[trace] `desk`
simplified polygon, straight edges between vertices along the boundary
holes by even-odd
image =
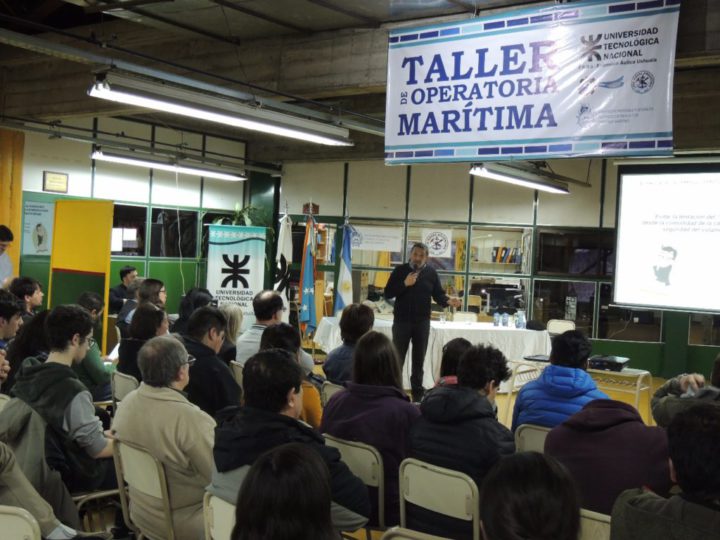
[[[439,374],[443,346],[452,339],[462,337],[474,344],[479,343],[489,344],[501,350],[509,361],[520,361],[525,356],[536,354],[550,354],[550,338],[547,332],[495,326],[491,323],[453,322],[432,321],[424,368],[425,372],[423,384],[425,388],[432,388]],[[341,344],[339,321],[337,317],[323,317],[313,339],[324,351],[328,352]],[[376,319],[373,329],[386,335],[392,340],[392,321]],[[403,385],[408,388],[411,365],[410,359],[411,349],[403,370]]]

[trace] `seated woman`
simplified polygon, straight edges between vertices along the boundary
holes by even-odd
[[[442,355],[440,371],[440,379],[438,379],[436,386],[457,386],[457,369],[460,358],[464,352],[471,348],[471,342],[463,338],[454,338],[444,345],[442,351]]]
[[[134,377],[141,383],[142,375],[137,362],[138,353],[147,340],[157,336],[167,335],[169,325],[166,313],[152,304],[147,303],[138,307],[135,312],[129,330],[130,337],[121,340],[118,353],[119,355],[117,367],[117,371]]]
[[[212,452],[215,422],[210,416],[188,401],[182,392],[189,382],[189,365],[192,361],[180,341],[169,336],[151,338],[139,351],[138,361],[143,381],[140,387],[125,397],[114,418],[113,433],[120,444],[126,442],[142,447],[163,464],[167,481],[174,532],[176,540],[196,540],[203,537],[203,499],[206,485],[210,483],[213,463]],[[131,520],[150,538],[163,538],[165,526],[162,501],[144,494],[129,487]]]
[[[187,323],[193,312],[197,309],[211,304],[213,297],[207,289],[198,287],[194,287],[187,291],[185,295],[181,297],[179,308],[179,317],[172,325],[170,329],[170,333],[175,333],[183,335],[187,329]]]
[[[523,452],[503,458],[489,471],[482,484],[479,503],[482,531],[484,540],[515,540],[523,538],[531,538],[535,540],[577,540],[580,530],[580,512],[579,497],[569,473],[559,462],[549,456],[534,452]]]
[[[7,350],[6,358],[10,365],[10,371],[7,378],[2,384],[2,392],[8,395],[14,383],[16,374],[19,370],[22,363],[26,358],[32,357],[43,363],[47,359],[49,352],[49,348],[45,332],[45,321],[49,312],[47,309],[38,313],[27,323],[21,326],[16,336],[10,343]]]
[[[236,359],[236,341],[239,335],[243,320],[242,308],[238,304],[226,303],[219,306],[220,310],[227,319],[227,323],[224,342],[218,354],[219,357],[228,364]]]
[[[330,475],[326,466],[319,454],[305,444],[291,443],[276,447],[260,456],[253,464],[241,486],[236,507],[236,522],[230,540],[254,540],[258,539],[279,540],[294,539],[335,540],[340,538],[331,521],[331,498]]]
[[[409,430],[411,423],[420,416],[420,409],[411,403],[406,393],[402,390],[400,364],[395,348],[388,337],[376,331],[370,331],[360,338],[355,347],[353,358],[352,380],[346,384],[346,391],[339,392],[332,396],[324,410],[321,431],[342,439],[359,441],[375,447],[382,455],[385,472],[385,521],[388,526],[399,523],[398,470],[400,463],[408,454]],[[370,524],[378,524],[377,496],[371,492],[372,514]]]
[[[365,304],[352,304],[345,307],[342,312],[339,324],[343,344],[329,352],[323,366],[323,370],[328,379],[333,383],[343,385],[352,378],[352,358],[356,343],[363,335],[372,329],[374,322],[374,311]]]

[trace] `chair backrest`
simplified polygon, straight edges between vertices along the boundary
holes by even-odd
[[[327,445],[338,449],[344,462],[355,476],[361,479],[365,485],[378,489],[378,527],[385,529],[385,495],[383,459],[380,453],[375,447],[360,442],[344,440],[324,433]]]
[[[230,362],[230,367],[235,380],[240,387],[243,388],[243,365],[238,362],[234,360]]]
[[[400,527],[394,527],[384,533],[380,540],[450,540],[444,537],[440,537]]]
[[[2,530],[2,537],[5,538],[19,540],[41,540],[41,534],[39,526],[36,520],[27,510],[17,507],[0,505],[0,530]]]
[[[529,424],[523,424],[516,429],[515,436],[516,451],[519,452],[533,451],[537,452],[544,453],[544,446],[546,437],[550,430],[550,428]]]
[[[583,509],[581,509],[580,518],[581,516],[581,532],[579,540],[609,540],[611,528],[611,516]]]
[[[10,396],[6,394],[0,394],[0,412],[4,408],[7,403],[11,400]]]
[[[473,312],[469,311],[458,311],[453,314],[453,322],[477,322],[477,314]]]
[[[170,540],[174,539],[172,516],[165,472],[162,463],[147,451],[139,446],[126,442],[114,440],[114,456],[117,478],[125,481],[130,488],[148,496],[160,499],[163,505],[166,528],[166,538]],[[132,527],[138,528],[131,521],[129,510],[127,490],[120,489],[121,504],[126,523]]]
[[[203,505],[205,540],[229,540],[235,524],[235,515],[236,507],[222,499],[210,493],[206,492],[204,496]]]
[[[139,383],[136,377],[115,371],[111,376],[111,393],[114,406],[131,392],[139,387]]]
[[[399,473],[400,491],[400,527],[407,527],[406,508],[407,502],[456,519],[472,522],[473,540],[480,540],[479,496],[478,488],[473,479],[466,474],[437,466],[412,458],[406,458],[400,465]]]
[[[508,399],[505,400],[503,419],[505,424],[509,424],[512,409],[511,406],[512,394],[520,389],[526,383],[538,378],[544,368],[536,365],[531,365],[527,363],[518,362],[514,362],[512,369],[510,380],[508,382]]]
[[[549,333],[554,335],[561,334],[567,331],[571,330],[575,330],[576,326],[575,322],[571,320],[555,319],[548,320],[546,328]]]
[[[326,380],[323,383],[321,387],[321,402],[324,407],[329,400],[334,394],[346,389],[341,385],[336,384]]]

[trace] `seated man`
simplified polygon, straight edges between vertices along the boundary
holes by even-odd
[[[327,378],[332,382],[341,385],[352,379],[352,357],[356,342],[374,326],[374,314],[371,308],[362,304],[352,304],[345,307],[342,312],[339,324],[343,344],[329,352],[323,366],[323,370]]]
[[[266,451],[286,443],[295,442],[304,444],[318,453],[329,469],[331,480],[333,525],[340,530],[353,531],[364,526],[370,514],[370,506],[367,489],[361,480],[353,475],[341,459],[340,453],[334,448],[325,445],[325,441],[319,433],[297,420],[302,409],[303,394],[302,389],[303,373],[295,358],[285,351],[273,349],[256,353],[245,365],[243,375],[245,406],[223,411],[219,416],[219,424],[215,432],[215,443],[213,451],[215,469],[209,491],[233,504],[237,501],[239,489],[248,471],[257,458]]]
[[[716,358],[711,376],[711,384],[707,385],[703,375],[696,373],[679,375],[669,380],[656,391],[651,401],[652,414],[658,426],[667,427],[677,413],[687,409],[699,403],[705,402],[720,406],[720,355]]]
[[[188,399],[212,417],[221,409],[225,407],[239,405],[242,392],[227,364],[220,359],[217,354],[222,346],[224,339],[226,320],[224,316],[217,308],[208,306],[197,309],[190,317],[187,324],[187,332],[183,337],[186,351],[197,360],[190,368],[190,381],[187,388]]]
[[[12,280],[9,287],[10,292],[23,302],[24,306],[24,311],[22,316],[24,323],[34,316],[34,310],[42,306],[44,294],[41,286],[39,282],[33,278],[20,276]]]
[[[511,376],[503,353],[490,346],[478,345],[467,350],[460,359],[457,372],[458,386],[441,386],[428,391],[420,405],[421,417],[415,420],[410,430],[410,456],[443,467],[463,472],[471,477],[479,488],[485,475],[501,457],[515,452],[514,438],[511,432],[497,420],[493,405],[499,384]],[[456,538],[472,538],[469,524],[409,505],[408,510],[408,527],[440,536]]]
[[[285,308],[280,294],[273,290],[263,290],[253,298],[253,310],[257,322],[244,331],[236,342],[236,361],[243,365],[252,356],[259,351],[261,337],[266,327],[282,322],[282,314]],[[314,361],[310,355],[302,351],[300,355],[300,362],[307,373],[311,372],[314,367]]]
[[[580,496],[582,508],[604,514],[610,514],[614,501],[621,492],[630,488],[646,486],[658,493],[666,495],[671,487],[668,465],[667,437],[664,428],[645,426],[637,410],[630,405],[618,401],[601,399],[588,402],[583,409],[550,431],[545,441],[545,453],[554,457],[566,467],[574,478]]]
[[[119,406],[113,424],[114,435],[121,442],[128,442],[144,448],[164,465],[169,492],[175,538],[179,540],[194,540],[203,537],[203,500],[205,488],[210,481],[212,469],[212,450],[215,422],[210,416],[188,401],[182,392],[188,383],[191,359],[178,339],[171,337],[155,337],[146,342],[140,350],[138,361],[143,378],[140,387],[126,396]],[[158,499],[144,495],[130,488],[130,512],[132,520],[145,532],[160,538],[164,533],[164,515],[162,505]]]
[[[23,305],[17,298],[6,290],[0,289],[0,389],[2,384],[7,378],[10,370],[10,366],[9,362],[6,358],[6,350],[10,341],[14,338],[23,323],[22,319]]]
[[[615,540],[717,540],[720,536],[720,439],[720,407],[707,403],[702,403],[679,413],[674,417],[667,430],[671,479],[680,486],[682,493],[666,499],[646,489],[632,489],[621,493],[613,507],[611,521],[611,537]]]
[[[548,427],[555,427],[577,412],[587,403],[595,399],[609,399],[606,394],[598,390],[595,382],[586,371],[591,350],[591,343],[580,331],[570,330],[554,337],[549,360],[551,364],[545,368],[539,378],[524,385],[517,396],[513,413],[512,430],[515,431],[520,424],[531,424]]]
[[[41,416],[48,426],[46,441],[47,460],[50,467],[61,472],[63,480],[71,492],[115,488],[116,484],[113,464],[112,457],[112,440],[104,435],[101,422],[96,415],[91,395],[72,369],[72,365],[81,361],[86,355],[93,342],[91,316],[78,305],[62,305],[56,307],[48,314],[45,326],[50,353],[44,364],[32,358],[26,359],[21,366],[13,387],[13,394],[26,403]]]
[[[108,367],[104,364],[101,352],[97,343],[93,342],[86,356],[78,363],[73,365],[73,369],[80,380],[92,394],[94,401],[103,401],[111,399],[110,379],[113,368]],[[95,327],[98,323],[101,319],[104,303],[99,294],[90,291],[80,294],[77,303],[89,313]]]
[[[138,274],[135,267],[126,265],[121,268],[119,272],[121,283],[114,287],[110,288],[109,293],[109,314],[115,314],[119,313],[125,303],[129,300],[134,298],[134,294],[129,291],[129,285],[137,278]]]
[[[13,267],[12,262],[7,252],[15,238],[10,228],[3,224],[0,224],[0,289],[5,289],[12,279],[13,273]]]

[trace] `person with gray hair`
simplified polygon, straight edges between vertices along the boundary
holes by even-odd
[[[166,474],[176,540],[195,540],[203,536],[203,516],[202,505],[205,485],[210,484],[213,460],[212,456],[215,422],[211,417],[189,401],[182,392],[189,382],[189,368],[195,361],[178,339],[170,336],[160,336],[148,340],[139,351],[138,362],[143,379],[138,389],[127,395],[119,405],[113,424],[113,433],[120,443],[127,442],[144,448],[164,465]],[[164,536],[164,514],[162,502],[138,492],[130,487],[130,516],[146,535],[159,538]]]

